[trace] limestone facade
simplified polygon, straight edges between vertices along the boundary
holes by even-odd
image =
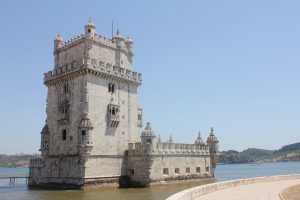
[[[54,69],[44,74],[44,82],[48,89],[46,110],[47,116],[46,122],[41,134],[41,158],[31,159],[29,185],[34,186],[80,188],[92,185],[100,185],[108,183],[117,183],[121,185],[148,186],[152,181],[169,180],[179,178],[196,178],[213,175],[213,171],[218,155],[218,141],[212,132],[205,144],[199,136],[194,144],[176,144],[172,140],[163,144],[148,124],[140,137],[142,122],[142,108],[138,105],[137,92],[142,80],[142,74],[132,71],[133,43],[131,38],[124,39],[118,31],[111,39],[96,33],[94,24],[90,21],[85,26],[85,32],[65,42],[59,34],[54,41]]]

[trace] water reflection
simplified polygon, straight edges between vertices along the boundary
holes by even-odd
[[[63,200],[67,199],[78,200],[107,200],[112,199],[112,200],[116,199],[129,200],[162,200],[175,193],[188,188],[200,185],[214,182],[214,179],[210,178],[211,179],[207,179],[189,182],[179,183],[160,185],[156,185],[149,188],[139,188],[135,189],[131,188],[127,189],[111,188],[101,188],[97,190],[78,191],[74,190],[60,191],[38,190],[26,190],[24,196],[17,198],[20,199],[26,199],[41,200],[39,199],[48,200]]]

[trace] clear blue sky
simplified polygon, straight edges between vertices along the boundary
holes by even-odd
[[[134,59],[134,70],[143,73],[143,83],[139,90],[139,100],[143,108],[144,122],[150,121],[156,132],[166,141],[171,133],[176,142],[193,143],[198,130],[206,140],[210,127],[214,127],[222,150],[236,149],[241,150],[251,147],[274,149],[290,143],[300,142],[300,11],[300,1],[253,0],[245,1],[163,1],[159,0],[143,1],[31,1],[18,1],[9,0],[0,2],[0,18],[1,22],[0,43],[1,66],[0,77],[0,90],[1,94],[0,109],[0,153],[14,154],[22,152],[29,153],[38,152],[40,141],[40,132],[44,124],[46,101],[46,88],[43,84],[43,73],[53,68],[53,39],[59,32],[65,40],[84,31],[83,27],[89,18],[93,19],[98,33],[110,36],[112,18],[123,36],[131,35],[134,41],[135,54]]]

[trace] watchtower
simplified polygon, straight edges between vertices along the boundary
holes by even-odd
[[[47,116],[46,123],[41,133],[41,149],[44,169],[40,169],[43,177],[50,177],[53,183],[69,181],[79,179],[74,184],[80,185],[86,182],[85,178],[102,177],[117,178],[122,175],[123,157],[129,143],[134,143],[140,141],[139,135],[142,124],[142,109],[138,106],[137,95],[137,90],[141,83],[141,74],[132,71],[133,43],[131,38],[124,39],[118,30],[112,39],[96,33],[95,25],[90,19],[84,27],[84,34],[78,35],[66,41],[59,34],[54,41],[54,66],[52,70],[44,74],[44,82],[48,89],[46,110]],[[35,175],[33,171],[31,175],[33,181]],[[50,182],[45,180],[45,184]],[[42,177],[39,181],[43,181]]]

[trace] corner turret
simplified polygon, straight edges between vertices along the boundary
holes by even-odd
[[[146,152],[144,153],[148,154],[152,153],[156,148],[156,135],[154,131],[151,127],[149,122],[148,122],[146,127],[145,127],[144,131],[142,131],[141,137],[141,141],[143,146],[146,147]]]
[[[85,26],[85,32],[86,38],[90,38],[89,39],[94,37],[95,33],[95,26],[92,21],[91,18]]]
[[[202,133],[198,132],[198,136],[196,140],[195,141],[195,145],[204,146],[205,146],[205,142],[203,140],[201,136],[201,134]]]
[[[41,145],[40,149],[42,157],[43,156],[48,156],[49,152],[49,131],[47,123],[46,123],[41,132]]]
[[[207,146],[208,144],[211,160],[211,172],[213,176],[214,174],[214,169],[215,169],[219,159],[219,146],[218,144],[219,142],[216,136],[215,136],[213,127],[212,127],[208,138],[207,139]]]
[[[112,39],[115,43],[116,42],[117,46],[118,45],[122,42],[120,41],[124,41],[124,39],[120,34],[120,33],[119,29],[118,29],[115,35]]]
[[[54,40],[54,64],[55,68],[58,67],[59,58],[58,55],[58,50],[61,46],[62,47],[64,41],[62,37],[61,38],[60,34],[57,34],[56,38]]]
[[[61,38],[60,34],[57,34],[57,35],[54,41],[54,50],[56,50],[61,47],[64,41],[62,37]]]
[[[127,48],[129,61],[132,62],[132,58],[134,54],[133,53],[133,41],[130,36],[128,36],[125,42],[126,48]]]

